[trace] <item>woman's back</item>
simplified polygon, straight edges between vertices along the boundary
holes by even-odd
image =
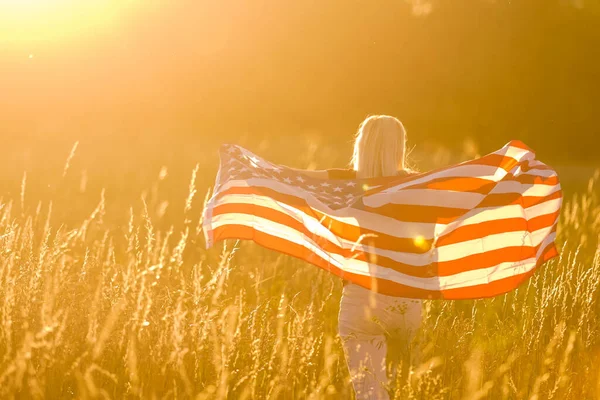
[[[338,329],[344,345],[344,349],[357,399],[389,399],[386,387],[387,380],[386,367],[387,340],[392,337],[398,339],[404,354],[408,356],[412,353],[410,345],[421,322],[422,301],[418,300],[383,295],[355,284],[345,282],[343,290],[338,321]],[[336,169],[328,170],[328,178],[335,179],[373,178],[409,174],[405,169],[406,132],[400,121],[391,116],[372,116],[363,121],[357,133],[352,160],[353,169]]]

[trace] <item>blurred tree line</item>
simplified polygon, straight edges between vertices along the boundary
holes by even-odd
[[[516,137],[526,142],[552,162],[586,164],[600,163],[597,114],[600,109],[600,2],[596,0],[376,0],[315,1],[226,0],[170,3],[149,0],[131,7],[123,24],[60,43],[48,43],[42,38],[31,43],[11,44],[9,38],[0,39],[0,130],[6,151],[27,149],[30,159],[60,147],[62,157],[75,139],[87,144],[91,157],[143,157],[144,151],[156,158],[162,153],[213,154],[219,142],[236,140],[241,136],[297,144],[294,138],[311,132],[323,143],[347,142],[361,120],[371,113],[388,113],[402,118],[409,131],[409,140],[417,146],[434,143],[454,148],[471,138],[485,153]]]
[[[55,202],[54,214],[61,222],[90,212],[98,203],[102,189],[106,188],[107,215],[127,222],[129,205],[141,208],[140,193],[145,193],[152,208],[172,201],[163,222],[172,223],[183,208],[177,203],[186,196],[191,171],[198,162],[198,202],[215,179],[219,143],[235,141],[274,161],[300,167],[341,167],[349,160],[352,135],[366,114],[383,113],[397,115],[406,125],[418,168],[425,169],[495,150],[511,139],[521,139],[538,151],[540,159],[558,168],[562,183],[572,191],[584,185],[600,162],[597,115],[600,105],[600,2],[596,0],[417,0],[247,1],[239,0],[171,2],[150,0],[127,3],[126,16],[105,29],[81,32],[81,36],[54,42],[42,36],[25,44],[0,35],[0,197],[20,199],[25,171],[27,207],[35,209],[39,200]],[[75,140],[81,142],[65,178],[63,165]],[[158,179],[164,165],[167,177]]]

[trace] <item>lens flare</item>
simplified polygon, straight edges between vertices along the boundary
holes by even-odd
[[[429,248],[428,241],[421,235],[419,235],[415,237],[413,241],[416,246],[421,249],[425,249],[425,250]]]

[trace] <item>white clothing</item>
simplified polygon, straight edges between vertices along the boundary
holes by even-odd
[[[406,348],[406,354],[410,355],[410,344],[421,323],[421,300],[412,299],[382,295],[351,283],[344,286],[340,307],[338,326],[339,332],[344,346],[344,350],[357,400],[370,399],[386,400],[390,398],[386,389],[388,382],[386,367],[387,341],[389,337],[399,338]]]

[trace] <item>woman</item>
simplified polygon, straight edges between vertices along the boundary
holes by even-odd
[[[387,384],[386,357],[389,339],[395,339],[406,357],[410,355],[410,344],[421,323],[421,301],[379,294],[352,283],[345,282],[340,307],[338,329],[344,345],[344,350],[357,399],[388,399]],[[369,116],[361,123],[356,136],[352,161],[352,169],[335,169],[324,171],[308,171],[313,177],[334,179],[371,178],[411,173],[405,168],[406,132],[401,122],[394,117],[383,115]]]

